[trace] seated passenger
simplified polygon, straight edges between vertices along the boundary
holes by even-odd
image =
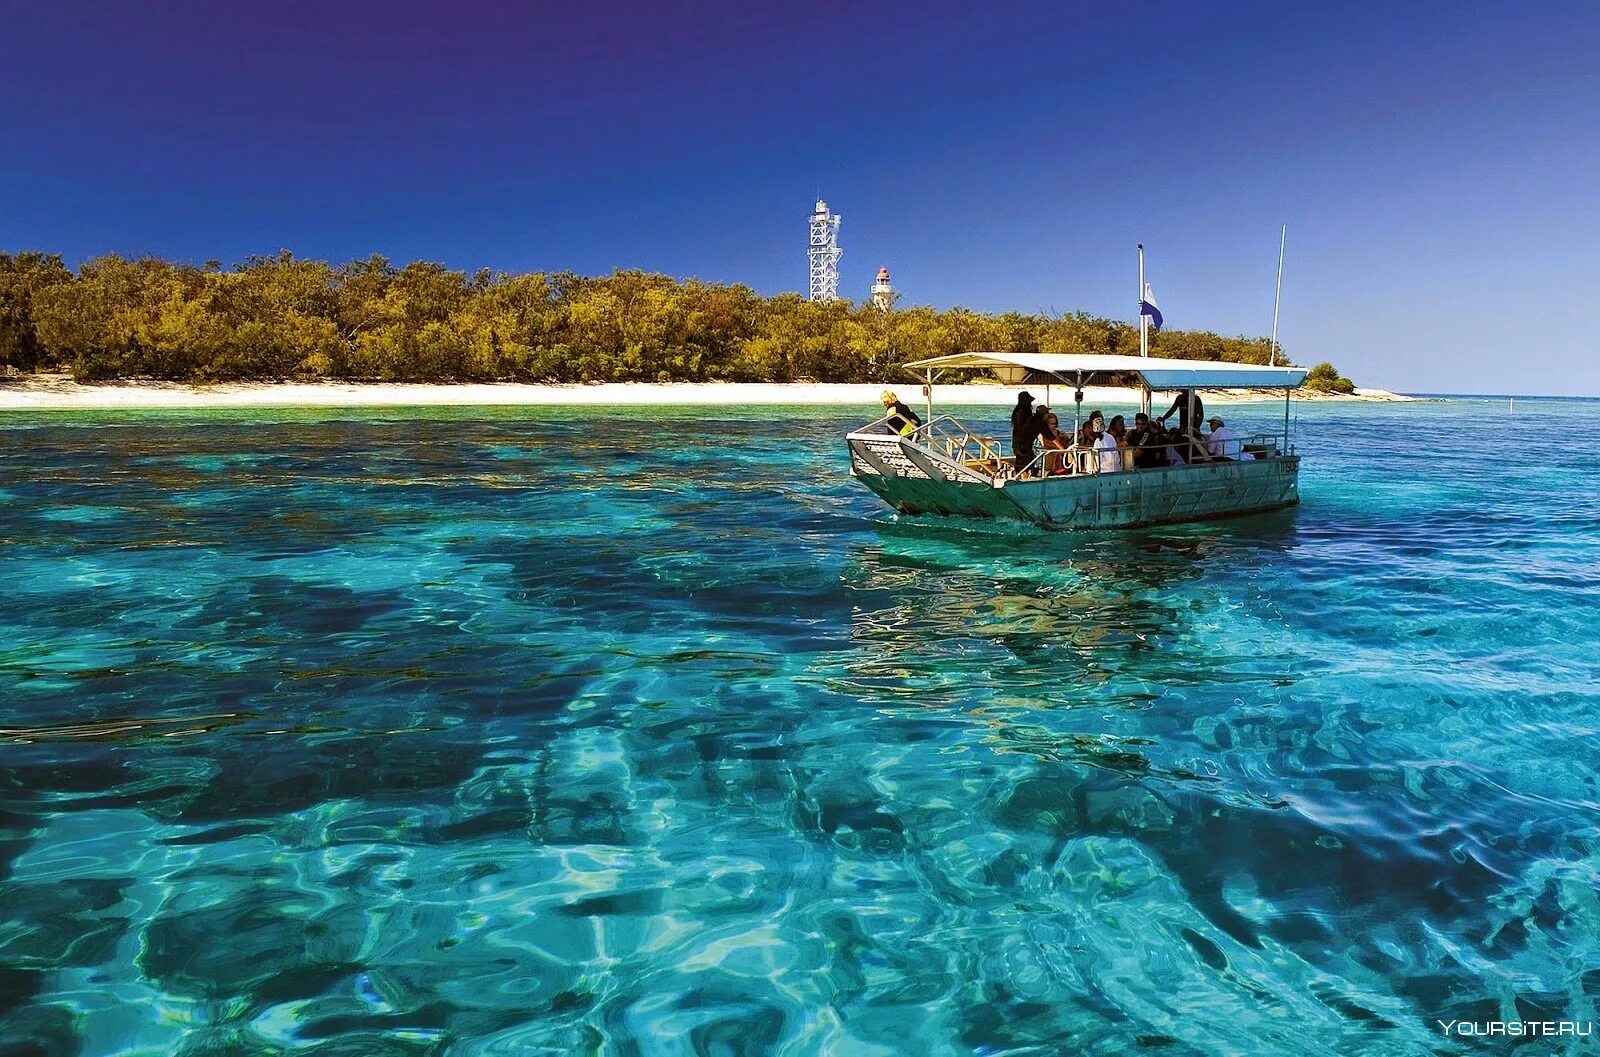
[[[1047,435],[1049,428],[1050,408],[1043,404],[1036,404],[1028,423],[1028,429],[1035,442],[1048,450]],[[1048,457],[1036,461],[1032,468],[1032,473],[1038,476],[1045,476],[1048,471]]]
[[[1253,460],[1255,455],[1242,451],[1242,442],[1233,431],[1227,428],[1221,418],[1214,416],[1208,420],[1210,432],[1206,445],[1207,452],[1212,458],[1225,461]]]
[[[1123,471],[1133,470],[1133,452],[1129,444],[1128,433],[1124,417],[1119,415],[1113,417],[1107,428],[1107,433],[1115,438],[1118,448],[1119,469]]]
[[[1176,428],[1168,428],[1163,433],[1164,452],[1168,465],[1179,467],[1207,461],[1203,443],[1192,436]]]
[[[1123,467],[1118,434],[1125,434],[1122,416],[1115,416],[1106,428],[1097,435],[1093,446],[1098,456],[1097,472],[1112,473],[1121,471]]]
[[[1104,429],[1104,422],[1102,413],[1096,410],[1091,412],[1087,419],[1083,421],[1075,437],[1075,443],[1079,448],[1092,449],[1099,434]]]
[[[1040,445],[1045,451],[1043,469],[1044,475],[1060,475],[1068,472],[1067,456],[1064,454],[1068,447],[1065,437],[1060,430],[1058,416],[1045,407],[1045,422],[1040,434]]]
[[[1091,473],[1096,471],[1096,443],[1104,428],[1104,420],[1101,411],[1093,410],[1074,436],[1072,447],[1075,473]]]
[[[1127,435],[1127,445],[1132,451],[1133,468],[1142,469],[1156,468],[1167,464],[1166,453],[1159,447],[1163,443],[1161,427],[1152,421],[1148,415],[1142,412],[1135,415],[1133,428]]]
[[[921,418],[906,405],[900,401],[894,391],[886,390],[881,393],[880,398],[886,412],[886,424],[892,432],[901,435],[908,435],[923,424]]]

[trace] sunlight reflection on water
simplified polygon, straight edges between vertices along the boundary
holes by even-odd
[[[1010,526],[899,521],[849,479],[839,438],[851,417],[812,409],[703,425],[682,412],[605,418],[552,410],[10,416],[2,422],[0,584],[0,1051],[60,1053],[963,1053],[1380,1054],[1466,1051],[1436,1030],[1436,1019],[1594,1019],[1600,954],[1596,655],[1600,534],[1599,451],[1568,446],[1540,465],[1482,460],[1462,450],[1482,408],[1446,403],[1302,410],[1303,507],[1263,518],[1118,535],[1044,535]],[[1573,402],[1549,412],[1595,427],[1600,407]]]

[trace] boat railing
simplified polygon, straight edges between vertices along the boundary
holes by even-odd
[[[1010,456],[1004,454],[995,438],[975,432],[953,416],[941,415],[908,431],[898,432],[889,424],[891,416],[886,415],[858,429],[855,433],[876,433],[888,436],[899,436],[955,462],[964,464],[998,462],[1010,462]]]
[[[1014,470],[1011,462],[1002,463],[994,477],[996,481],[1052,477],[1144,472],[1152,470],[1165,470],[1225,461],[1238,462],[1240,458],[1221,459],[1208,453],[1204,459],[1192,459],[1191,449],[1198,447],[1204,450],[1208,447],[1206,439],[1202,439],[1136,448],[1098,449],[1073,445],[1066,448],[1041,450],[1020,472]],[[1285,450],[1278,434],[1262,432],[1229,441],[1239,444],[1239,451],[1254,456],[1249,461],[1265,460],[1293,453],[1292,448]],[[1134,454],[1141,451],[1165,453],[1167,465],[1140,467],[1132,464]],[[1117,456],[1115,469],[1105,469],[1102,458],[1113,454]],[[1174,451],[1184,463],[1171,463]]]
[[[888,425],[890,415],[886,414],[853,431],[857,433],[882,433],[888,435],[895,435],[895,431]]]
[[[1061,449],[1040,449],[1026,466],[1017,471],[1014,455],[1008,454],[994,437],[976,432],[954,417],[942,414],[904,433],[894,430],[888,414],[855,431],[901,438],[990,480],[995,486],[1013,480],[1120,473],[1137,473],[1159,469],[1170,469],[1219,461],[1213,457],[1194,459],[1190,449],[1208,450],[1208,439],[1202,435],[1195,439],[1138,448],[1118,447],[1117,469],[1102,469],[1102,458],[1111,454],[1111,450],[1071,446]],[[1229,440],[1228,444],[1261,460],[1294,453],[1277,433],[1259,432]],[[1133,466],[1134,452],[1163,452],[1163,466]],[[1172,463],[1172,452],[1177,452],[1183,463]]]
[[[917,429],[911,437],[914,441],[954,462],[969,466],[975,463],[986,465],[1004,463],[1005,457],[996,439],[975,432],[952,416],[937,416]]]

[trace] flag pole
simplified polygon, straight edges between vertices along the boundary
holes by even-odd
[[[1140,355],[1148,357],[1148,345],[1147,322],[1142,309],[1145,287],[1144,251],[1142,244],[1138,244],[1138,250],[1139,270],[1138,291],[1136,302],[1140,328]]]
[[[1275,366],[1277,346],[1277,337],[1279,313],[1279,305],[1281,297],[1281,287],[1286,239],[1286,223],[1282,228],[1280,238],[1280,252],[1275,293],[1273,321],[1271,344],[1269,354],[1269,366]]]

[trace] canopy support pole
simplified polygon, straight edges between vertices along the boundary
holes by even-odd
[[[1150,414],[1152,409],[1152,392],[1148,384],[1141,378],[1141,393],[1140,410],[1147,418]]]
[[[925,376],[924,394],[926,398],[927,418],[928,423],[932,422],[934,417],[933,410],[933,371],[931,367],[926,369]]]
[[[1284,449],[1283,454],[1287,454],[1289,449],[1290,409],[1290,397],[1292,392],[1289,388],[1285,388],[1285,402],[1283,439]]]
[[[1074,444],[1081,433],[1082,422],[1081,417],[1083,395],[1083,374],[1081,370],[1076,373]]]
[[[1148,339],[1147,318],[1143,312],[1143,305],[1145,285],[1144,251],[1142,244],[1138,244],[1139,286],[1136,299],[1140,331],[1140,357],[1148,357]]]

